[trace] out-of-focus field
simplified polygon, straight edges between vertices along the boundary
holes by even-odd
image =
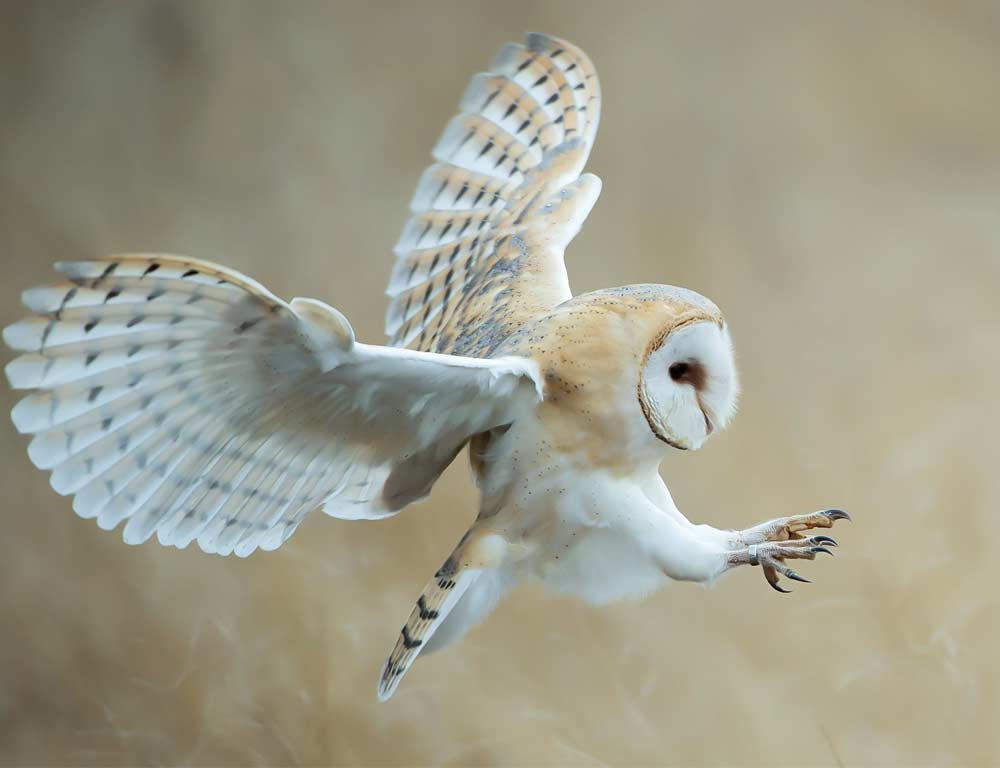
[[[76,516],[26,459],[26,440],[0,423],[0,762],[13,765],[246,764],[991,765],[1000,762],[1000,629],[996,538],[1000,489],[1000,9],[998,3],[743,3],[539,3],[371,4],[191,2],[3,3],[0,19],[0,323],[19,318],[18,291],[51,278],[50,262],[130,250],[165,250],[219,261],[251,274],[282,296],[319,296],[346,312],[364,341],[381,340],[382,295],[410,194],[470,75],[486,66],[501,44],[535,28],[568,37],[590,52],[603,80],[605,113],[590,168],[605,180],[603,197],[566,258],[575,291],[640,281],[688,285],[716,300],[731,320],[745,387],[741,411],[732,428],[697,454],[672,456],[662,468],[680,507],[693,519],[733,527],[834,504],[850,510],[856,522],[838,527],[839,557],[802,566],[815,583],[779,597],[749,568],[708,589],[676,584],[644,601],[600,610],[523,587],[461,646],[418,663],[390,704],[375,702],[378,669],[417,593],[474,516],[477,501],[461,460],[426,503],[388,522],[360,524],[313,516],[282,550],[241,561],[148,545],[133,548]],[[0,407],[7,412],[17,398],[3,386]]]

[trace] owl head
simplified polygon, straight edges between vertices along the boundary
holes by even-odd
[[[709,435],[724,428],[735,413],[738,385],[729,333],[719,309],[711,301],[692,291],[665,285],[643,284],[595,291],[573,297],[528,328],[514,335],[503,353],[528,356],[539,360],[546,383],[546,404],[551,410],[550,438],[556,433],[560,414],[575,412],[565,442],[584,441],[591,453],[605,451],[600,461],[630,465],[648,460],[657,464],[667,449],[693,450],[701,447]]]
[[[650,429],[658,439],[673,447],[685,450],[697,450],[713,432],[725,428],[735,412],[738,382],[730,336],[724,321],[718,312],[706,313],[699,307],[693,306],[678,313],[668,312],[668,322],[647,347],[640,366],[637,393],[640,406]]]

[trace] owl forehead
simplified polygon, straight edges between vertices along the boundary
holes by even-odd
[[[608,313],[631,318],[641,323],[647,321],[658,327],[662,324],[696,315],[722,322],[722,314],[718,307],[704,296],[688,289],[668,285],[650,284],[640,284],[600,290],[575,297],[557,309],[572,315],[588,314],[594,312],[601,314]]]
[[[593,295],[605,296],[651,308],[659,304],[663,304],[678,308],[686,307],[714,314],[721,314],[717,306],[711,301],[699,293],[686,288],[660,284],[637,284],[596,291]]]

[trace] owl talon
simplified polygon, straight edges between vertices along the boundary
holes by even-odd
[[[812,583],[810,580],[803,577],[795,571],[791,569],[787,569],[784,573],[785,576],[790,579],[805,583]]]
[[[779,583],[780,576],[803,583],[812,583],[810,579],[803,576],[785,564],[786,559],[799,559],[814,560],[818,554],[823,553],[833,556],[833,552],[824,546],[812,544],[815,539],[830,539],[830,537],[811,537],[807,539],[795,539],[752,544],[744,549],[729,553],[729,563],[731,567],[739,565],[761,565],[766,582],[778,592],[786,593],[792,591],[782,587]]]
[[[790,594],[793,590],[783,588],[777,581],[772,582],[768,581],[769,585],[776,591],[783,594]]]

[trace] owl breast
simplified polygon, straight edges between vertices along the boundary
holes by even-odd
[[[601,604],[621,599],[642,597],[662,586],[666,579],[662,571],[642,550],[641,542],[626,534],[627,518],[634,508],[628,501],[635,488],[609,472],[580,465],[567,457],[540,456],[536,454],[529,471],[517,474],[506,495],[507,502],[493,521],[513,541],[521,543],[520,556],[512,566],[520,578],[537,578],[553,591],[574,595],[593,604]]]

